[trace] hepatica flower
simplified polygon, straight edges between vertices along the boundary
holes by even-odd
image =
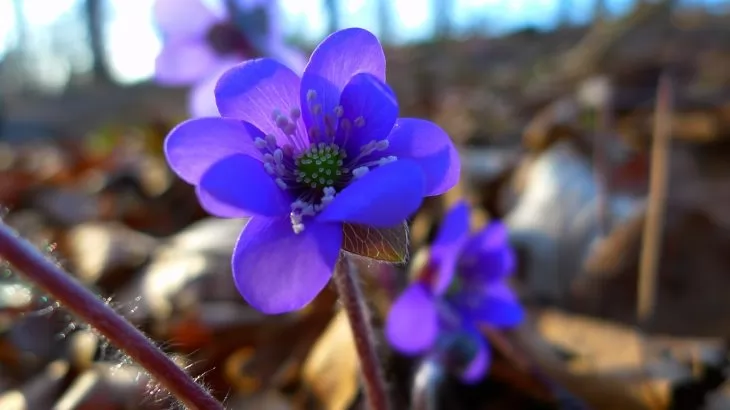
[[[195,186],[200,203],[211,214],[222,217],[251,217],[235,247],[232,262],[234,280],[238,290],[251,305],[266,313],[281,313],[298,309],[310,302],[329,281],[341,249],[377,258],[382,243],[370,240],[398,227],[420,206],[424,196],[438,195],[452,187],[459,178],[458,154],[449,137],[436,124],[423,120],[398,117],[398,106],[393,92],[385,82],[385,57],[379,41],[367,30],[352,28],[329,35],[314,51],[301,77],[279,62],[268,58],[247,61],[231,69],[221,77],[214,92],[221,117],[191,119],[177,126],[166,139],[165,149],[168,162],[179,176]]]
[[[155,71],[155,80],[163,85],[180,86],[193,85],[189,99],[189,110],[193,116],[219,115],[213,97],[215,85],[222,73],[244,60],[266,54],[277,56],[293,69],[301,71],[305,61],[296,51],[284,45],[282,32],[278,26],[278,2],[274,0],[209,0],[156,0],[154,7],[154,17],[164,38],[163,47],[156,60]]]
[[[498,222],[493,222],[474,235],[469,233],[469,209],[465,203],[458,203],[447,215],[431,249],[429,260],[414,282],[399,297],[394,303],[386,321],[386,335],[390,343],[396,350],[409,355],[429,355],[438,360],[448,360],[447,366],[467,383],[479,381],[488,368],[491,355],[478,329],[479,325],[486,324],[498,328],[515,326],[521,322],[524,314],[518,300],[505,281],[514,269],[515,256],[508,242],[508,235],[505,226]]]

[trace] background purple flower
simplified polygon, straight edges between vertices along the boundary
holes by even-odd
[[[497,328],[515,326],[522,321],[524,313],[516,297],[504,280],[514,271],[515,255],[508,242],[508,234],[504,224],[493,222],[471,237],[469,230],[469,207],[462,201],[449,212],[431,249],[429,261],[414,283],[407,288],[393,304],[386,323],[386,336],[394,348],[406,354],[417,355],[426,353],[438,356],[454,356],[447,351],[455,347],[462,349],[466,346],[471,353],[468,360],[455,370],[465,382],[474,382],[482,377],[490,363],[490,353],[478,329],[480,324],[487,324]]]
[[[424,196],[439,195],[452,187],[460,176],[459,156],[447,133],[429,121],[398,117],[398,106],[393,92],[385,82],[385,57],[379,41],[366,30],[354,28],[336,32],[325,39],[314,51],[301,78],[285,65],[268,58],[247,61],[226,72],[219,80],[215,91],[216,99],[222,118],[201,118],[186,121],[175,128],[167,138],[165,148],[168,161],[179,177],[196,186],[201,205],[211,214],[222,217],[251,217],[235,248],[232,263],[235,283],[242,296],[253,306],[266,313],[281,313],[298,309],[310,302],[329,281],[342,246],[344,222],[380,228],[396,226],[418,209]]]
[[[218,110],[215,104],[214,93],[215,85],[221,74],[243,60],[265,54],[275,56],[299,73],[303,69],[305,61],[301,54],[285,45],[278,21],[279,17],[278,2],[274,0],[235,0],[232,4],[236,6],[237,16],[231,16],[223,0],[217,3],[200,0],[156,0],[154,7],[154,16],[164,39],[163,48],[156,59],[155,78],[160,84],[174,86],[193,85],[188,103],[189,110],[193,116],[218,116]]]

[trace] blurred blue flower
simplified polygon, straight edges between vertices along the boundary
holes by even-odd
[[[460,202],[449,211],[431,248],[429,260],[414,282],[400,295],[391,308],[386,323],[386,336],[393,347],[404,354],[415,355],[427,354],[442,357],[460,357],[459,363],[448,363],[465,382],[474,382],[480,379],[489,367],[491,355],[478,329],[482,323],[498,328],[515,326],[523,320],[524,313],[516,296],[509,287],[505,279],[514,271],[515,255],[508,242],[508,231],[501,222],[493,222],[474,235],[470,235],[469,224],[469,209],[465,202]]]
[[[278,2],[274,0],[226,0],[217,2],[201,0],[156,0],[154,7],[154,17],[163,36],[163,47],[155,62],[155,79],[160,85],[181,86],[193,85],[188,103],[191,114],[198,117],[219,115],[214,98],[214,88],[219,77],[226,71],[243,60],[263,55],[272,55],[300,73],[306,61],[301,54],[285,45],[283,41],[283,34],[278,24]]]
[[[447,134],[435,124],[424,120],[398,117],[398,106],[394,93],[385,82],[385,57],[379,41],[367,30],[352,28],[331,34],[314,51],[301,78],[290,69],[275,60],[266,58],[247,61],[231,69],[220,78],[214,94],[222,116],[188,120],[177,126],[166,138],[165,151],[169,164],[179,176],[196,187],[200,203],[211,214],[222,217],[251,217],[235,248],[232,264],[235,283],[242,296],[253,306],[266,313],[281,313],[298,309],[309,303],[329,282],[343,242],[343,223],[359,224],[376,228],[395,227],[418,209],[424,196],[438,195],[450,189],[459,178],[460,169],[458,153]]]

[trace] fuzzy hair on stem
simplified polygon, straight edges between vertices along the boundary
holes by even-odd
[[[365,301],[363,294],[354,277],[357,269],[353,261],[341,254],[337,263],[333,277],[334,282],[342,304],[347,314],[360,362],[367,401],[371,410],[389,410],[390,404],[387,387],[383,373],[383,367],[375,346],[375,335],[370,318],[370,313]]]
[[[4,223],[0,222],[0,258],[5,260],[31,281],[80,318],[86,322],[145,369],[152,377],[188,408],[200,410],[223,410],[224,406],[160,350],[144,334],[66,272],[47,259],[45,255],[26,240],[20,237]]]

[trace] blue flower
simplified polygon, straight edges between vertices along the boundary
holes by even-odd
[[[299,52],[287,46],[279,23],[278,4],[277,0],[237,0],[233,3],[245,21],[238,22],[235,16],[231,16],[223,2],[208,3],[204,0],[156,0],[153,8],[155,20],[163,37],[163,47],[155,62],[155,78],[158,83],[171,86],[193,85],[188,102],[190,113],[195,117],[219,115],[212,93],[219,77],[227,70],[246,59],[256,57],[262,53],[282,59],[290,67],[299,72],[303,69],[305,60]],[[254,33],[264,38],[258,41]],[[264,23],[265,27],[256,27]]]
[[[385,82],[385,57],[380,43],[369,31],[353,28],[331,34],[314,51],[301,77],[277,61],[266,58],[249,61],[236,66],[223,75],[216,86],[215,97],[222,118],[196,118],[178,125],[167,137],[165,151],[169,164],[180,177],[194,185],[202,206],[213,215],[232,218],[251,217],[234,250],[232,265],[235,284],[243,297],[253,306],[266,313],[282,313],[298,309],[309,303],[328,283],[343,244],[343,225],[347,223],[379,229],[397,226],[418,209],[424,196],[438,195],[450,189],[458,180],[460,170],[458,154],[447,134],[435,124],[423,120],[398,117],[398,106],[394,93]]]
[[[430,251],[429,260],[414,282],[400,295],[391,308],[386,323],[386,335],[390,343],[396,350],[409,355],[429,354],[441,357],[455,345],[470,351],[469,358],[455,370],[465,382],[476,382],[483,376],[490,364],[490,353],[478,329],[480,325],[485,324],[498,328],[515,326],[522,321],[524,314],[516,296],[508,286],[505,280],[514,269],[515,255],[508,242],[507,228],[499,222],[493,222],[471,237],[469,229],[469,207],[462,201],[448,213]]]

